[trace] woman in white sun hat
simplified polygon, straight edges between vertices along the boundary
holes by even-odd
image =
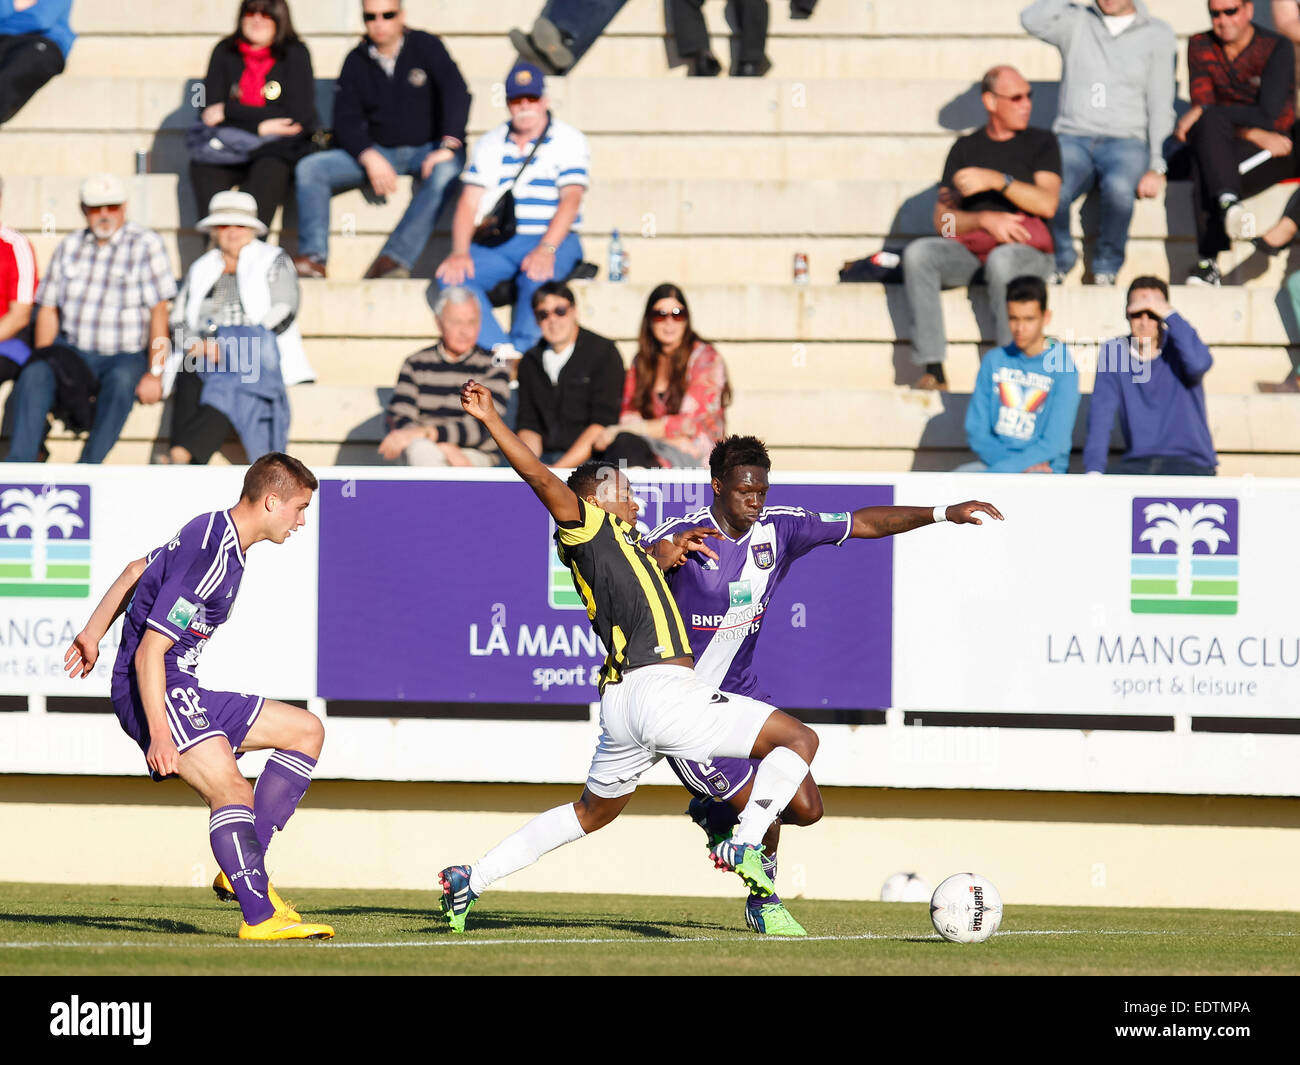
[[[170,455],[158,461],[205,464],[235,429],[251,462],[266,451],[285,450],[288,428],[288,404],[284,386],[314,380],[295,320],[299,305],[298,280],[288,254],[260,240],[268,229],[258,218],[257,201],[247,193],[226,190],[213,196],[198,229],[212,234],[214,246],[192,264],[173,307],[172,325],[176,338],[163,378],[164,394],[174,394]]]

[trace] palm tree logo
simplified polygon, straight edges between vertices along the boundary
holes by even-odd
[[[73,489],[47,485],[37,491],[27,487],[9,487],[0,492],[0,528],[9,538],[9,550],[0,555],[0,594],[39,596],[86,596],[89,590],[89,541],[83,537],[77,542],[55,547],[56,559],[50,557],[50,534],[57,531],[63,541],[70,541],[75,530],[85,529],[85,521],[76,511],[82,507],[83,496]],[[30,538],[24,542],[18,535],[22,529],[30,529]]]
[[[1181,501],[1140,501],[1142,530],[1136,539],[1132,575],[1133,611],[1137,613],[1182,613],[1235,614],[1237,610],[1237,561],[1235,548],[1222,552],[1233,557],[1209,558],[1220,555],[1220,546],[1232,544],[1228,509],[1223,502],[1235,505],[1235,501],[1197,501],[1186,507],[1178,505]],[[1173,545],[1173,558],[1161,557],[1166,546]],[[1147,551],[1137,551],[1138,544],[1149,545]],[[1204,551],[1197,555],[1196,545],[1203,545]]]

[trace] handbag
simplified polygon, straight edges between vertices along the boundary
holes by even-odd
[[[976,256],[981,263],[985,263],[991,251],[1000,244],[988,231],[981,228],[958,235],[954,238]],[[1054,249],[1054,244],[1046,223],[1042,218],[1032,215],[1022,214],[1023,223],[1029,234],[1030,239],[1025,244],[1050,255]]]
[[[280,139],[273,136],[264,137],[229,125],[209,126],[197,120],[186,133],[185,144],[191,160],[202,165],[241,165],[248,162],[252,153],[266,143]]]
[[[523,173],[531,163],[547,134],[550,124],[549,114],[547,123],[529,155],[511,183],[476,228],[472,237],[472,243],[487,247],[496,247],[507,242],[515,235],[516,229],[515,203],[513,195],[513,190]]]

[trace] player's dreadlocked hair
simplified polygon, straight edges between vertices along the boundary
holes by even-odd
[[[732,435],[717,443],[710,454],[709,464],[711,477],[722,481],[733,469],[743,466],[754,466],[770,471],[771,463],[765,444],[759,439],[753,436],[742,436]]]
[[[607,477],[617,477],[619,467],[614,463],[604,460],[591,459],[585,462],[573,471],[566,482],[569,488],[581,499],[594,494],[599,483]]]
[[[242,498],[255,502],[272,493],[287,497],[304,488],[316,491],[319,485],[318,480],[302,462],[284,453],[272,452],[259,457],[249,468],[243,481]]]

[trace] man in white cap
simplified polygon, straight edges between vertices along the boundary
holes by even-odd
[[[80,200],[87,227],[66,237],[57,248],[36,293],[37,313],[32,354],[15,385],[13,429],[7,461],[37,461],[56,396],[62,406],[57,368],[72,361],[77,375],[95,390],[96,400],[90,431],[80,461],[101,463],[116,442],[135,400],[149,404],[162,400],[161,374],[168,354],[168,309],[177,289],[165,247],[157,233],[125,218],[126,188],[116,176],[107,173],[90,176],[81,185]]]

